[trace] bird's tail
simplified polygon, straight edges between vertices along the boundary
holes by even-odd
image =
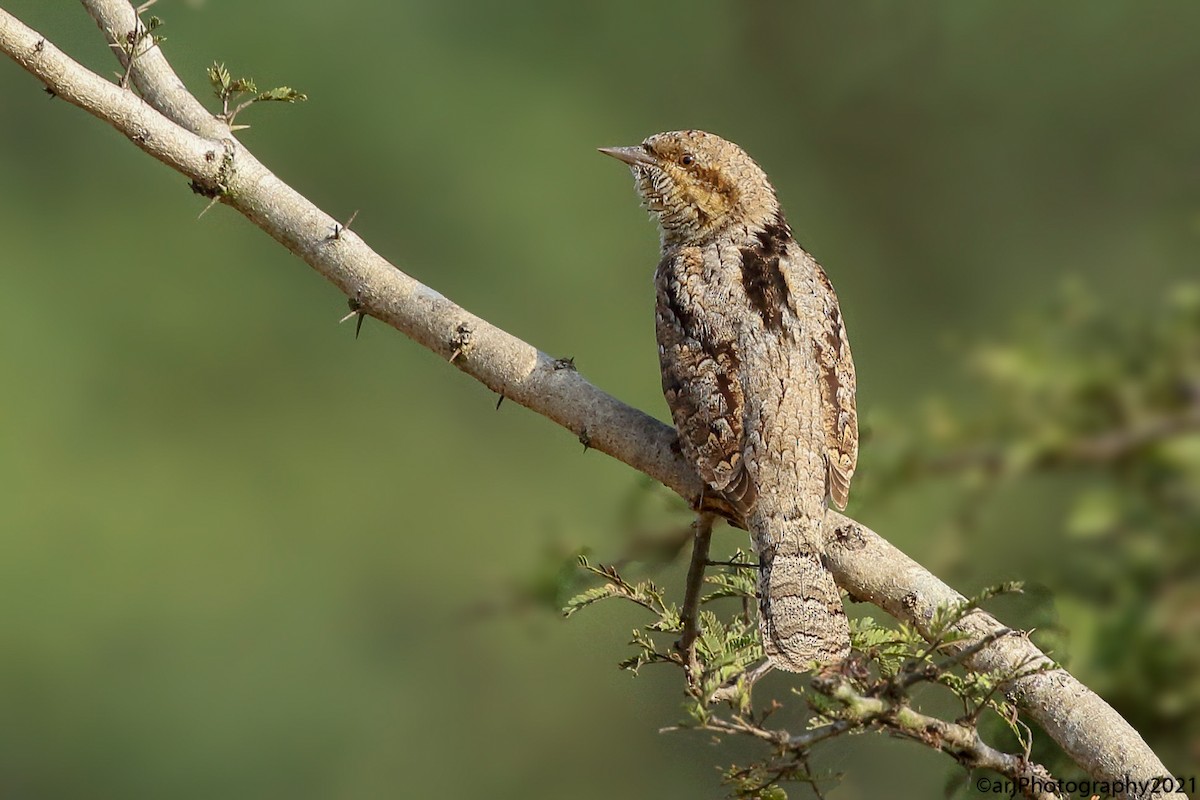
[[[813,528],[811,520],[796,519],[784,522],[782,526],[768,525],[766,530],[755,527],[759,555],[759,626],[765,654],[775,667],[794,672],[809,671],[814,664],[835,664],[844,661],[850,650],[849,625],[838,588],[822,561],[818,535],[809,535]]]

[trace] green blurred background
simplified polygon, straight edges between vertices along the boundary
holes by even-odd
[[[184,181],[75,108],[48,98],[34,79],[6,60],[0,75],[0,797],[31,798],[722,797],[716,770],[752,750],[712,747],[702,735],[655,733],[680,714],[679,676],[647,669],[635,682],[615,668],[636,615],[608,608],[562,623],[546,609],[510,609],[553,557],[584,545],[605,558],[626,545],[637,475],[537,416],[495,396],[392,331],[370,321],[356,342],[339,293],[236,214],[190,193]],[[651,276],[658,244],[625,171],[593,150],[668,129],[703,127],[740,142],[773,177],[799,239],[829,268],[854,341],[863,416],[914,414],[931,392],[969,397],[947,344],[994,335],[1072,276],[1125,313],[1142,313],[1180,277],[1195,276],[1200,230],[1199,4],[1187,2],[682,3],[441,2],[161,0],[165,53],[188,85],[209,100],[204,68],[215,59],[267,86],[288,84],[310,95],[305,105],[251,108],[241,139],[279,175],[337,218],[361,209],[354,226],[380,253],[464,306],[555,355],[571,355],[590,380],[663,418],[653,335]],[[965,591],[1072,563],[1072,541],[1039,521],[980,542],[928,535],[941,507],[930,498],[851,511]],[[827,748],[817,766],[847,773],[834,798],[936,797],[951,762],[914,745],[863,737]],[[117,66],[79,3],[11,0],[0,4],[95,70],[111,75]],[[1082,645],[1070,665],[1088,683],[1106,679]],[[1196,742],[1172,751],[1171,769],[1195,774]],[[1061,620],[1067,630],[1087,630],[1095,610],[1079,604]]]

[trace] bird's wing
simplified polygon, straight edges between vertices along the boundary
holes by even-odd
[[[856,405],[856,376],[849,343],[835,292],[823,269],[814,260],[812,265],[821,288],[817,329],[813,331],[820,388],[822,395],[822,422],[824,427],[828,470],[828,495],[840,510],[846,507],[850,482],[856,467],[858,454],[858,425]]]
[[[735,341],[706,340],[703,330],[690,315],[689,306],[679,294],[679,286],[663,274],[672,267],[665,258],[658,272],[656,322],[664,394],[673,417],[684,453],[697,467],[699,475],[709,489],[728,503],[743,518],[756,499],[756,490],[743,460],[744,406],[743,388],[739,378],[741,358]],[[668,256],[668,258],[688,258],[690,254]]]

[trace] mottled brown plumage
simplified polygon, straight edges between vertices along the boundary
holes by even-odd
[[[710,491],[732,508],[751,533],[759,556],[760,629],[767,657],[777,666],[794,671],[843,660],[849,651],[849,631],[838,588],[822,563],[821,527],[828,498],[844,509],[856,462],[858,443],[854,367],[836,296],[821,266],[795,242],[767,176],[737,145],[703,131],[679,131],[653,135],[639,146],[601,149],[629,165],[644,203],[661,224],[662,257],[656,271],[657,327],[664,392],[684,448]]]

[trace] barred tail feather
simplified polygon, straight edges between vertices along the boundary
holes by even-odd
[[[761,547],[759,558],[759,626],[765,655],[776,668],[796,672],[809,671],[815,664],[835,664],[844,661],[850,650],[849,625],[838,588],[831,573],[822,565],[819,551],[802,544],[797,547],[778,548],[774,546]]]

